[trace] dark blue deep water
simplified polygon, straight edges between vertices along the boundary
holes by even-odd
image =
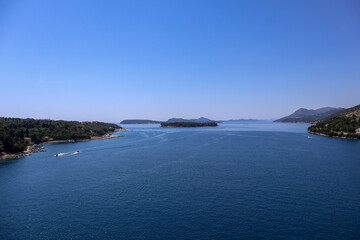
[[[201,128],[189,129],[161,128],[157,125],[126,125],[132,130],[124,133],[126,137],[114,139],[74,143],[45,145],[47,152],[34,154],[20,159],[0,162],[0,239],[214,239],[343,239],[360,239],[360,141],[337,139],[308,135],[306,131],[307,124],[279,124],[263,122],[259,123],[223,124],[216,128]],[[73,155],[67,154],[56,158],[53,154],[72,152],[79,149],[81,154]]]

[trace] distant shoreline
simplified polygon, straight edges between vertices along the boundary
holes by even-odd
[[[5,160],[10,160],[20,158],[26,156],[32,155],[32,153],[40,152],[44,149],[43,146],[44,144],[61,143],[68,143],[81,142],[95,140],[108,139],[122,137],[126,136],[124,135],[114,135],[114,133],[121,131],[128,131],[128,129],[120,128],[119,129],[115,129],[113,133],[108,133],[102,136],[94,136],[89,139],[84,139],[76,140],[72,139],[62,140],[55,140],[43,142],[44,143],[34,144],[29,146],[28,145],[26,150],[22,152],[16,153],[11,153],[0,155],[0,161]]]
[[[163,122],[162,124],[161,122],[161,127],[169,127],[178,128],[182,128],[203,127],[216,127],[219,125],[215,122]]]

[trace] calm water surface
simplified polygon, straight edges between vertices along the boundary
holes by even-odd
[[[62,144],[49,144],[45,146],[47,152],[34,154],[20,159],[0,162],[0,239],[287,239],[360,239],[360,141],[336,139],[314,136],[308,137],[306,124],[281,124],[261,122],[257,123],[223,124],[216,128],[179,129],[175,128],[161,128],[157,125],[126,125],[132,131],[125,132],[126,138]],[[53,157],[57,153],[68,153],[58,157]],[[80,154],[70,155],[80,149]]]

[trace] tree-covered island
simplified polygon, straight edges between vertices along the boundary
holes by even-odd
[[[162,122],[161,125],[161,127],[215,127],[219,125],[215,122]]]

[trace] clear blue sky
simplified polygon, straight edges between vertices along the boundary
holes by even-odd
[[[347,107],[360,104],[360,1],[305,0],[297,1],[201,1],[197,0],[185,1],[81,1],[77,0],[47,1],[0,1],[0,116],[43,118],[74,120],[96,120],[116,122],[127,118],[142,118],[164,120],[171,117],[181,117],[190,118],[203,116],[215,119],[244,118],[275,118],[287,115],[300,107],[317,108],[326,106]]]

